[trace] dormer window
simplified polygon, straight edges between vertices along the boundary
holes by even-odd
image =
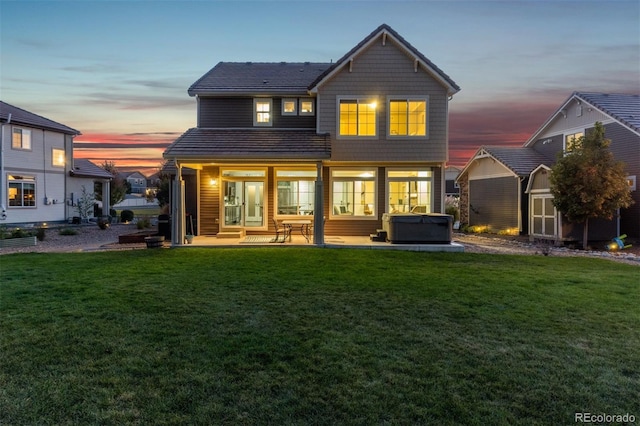
[[[272,99],[254,99],[254,126],[272,126]]]
[[[282,100],[282,115],[297,115],[297,99],[290,99],[286,98]]]
[[[300,102],[300,115],[313,115],[315,114],[314,109],[314,103],[312,99],[301,99]]]

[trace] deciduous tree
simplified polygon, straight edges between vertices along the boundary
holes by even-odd
[[[570,221],[576,223],[583,223],[583,248],[587,249],[589,219],[602,218],[611,220],[618,209],[628,207],[633,203],[626,177],[625,167],[623,162],[615,160],[609,148],[611,141],[605,138],[605,131],[603,125],[596,121],[594,130],[574,141],[571,151],[559,153],[557,162],[552,168],[550,179],[550,187],[555,207]]]
[[[100,167],[112,174],[114,177],[110,184],[110,196],[109,205],[113,206],[120,203],[124,200],[125,196],[130,190],[130,186],[126,180],[119,176],[119,172],[114,162],[109,161],[105,161]],[[98,185],[94,188],[96,200],[102,201],[102,185]]]

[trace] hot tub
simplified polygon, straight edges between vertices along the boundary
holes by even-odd
[[[435,244],[449,244],[452,240],[452,231],[453,219],[452,215],[431,213],[432,214],[393,214],[385,213],[382,218],[383,224],[383,228],[387,233],[387,240],[393,243],[412,243]]]

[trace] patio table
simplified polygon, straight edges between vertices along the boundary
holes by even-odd
[[[312,223],[312,221],[308,219],[293,219],[291,220],[282,220],[282,224],[290,228],[289,235],[289,241],[291,241],[291,230],[295,227],[299,226],[301,235],[305,237],[305,238],[308,243],[310,240],[310,226]]]

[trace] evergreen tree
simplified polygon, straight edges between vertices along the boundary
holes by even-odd
[[[552,168],[550,179],[554,206],[571,222],[584,224],[583,231],[583,248],[587,249],[588,231],[588,220],[594,218],[612,219],[618,208],[625,208],[633,204],[627,181],[624,163],[615,160],[609,148],[611,141],[605,138],[604,126],[599,122],[595,122],[595,128],[585,136],[575,140],[570,151],[559,153],[557,162]]]

